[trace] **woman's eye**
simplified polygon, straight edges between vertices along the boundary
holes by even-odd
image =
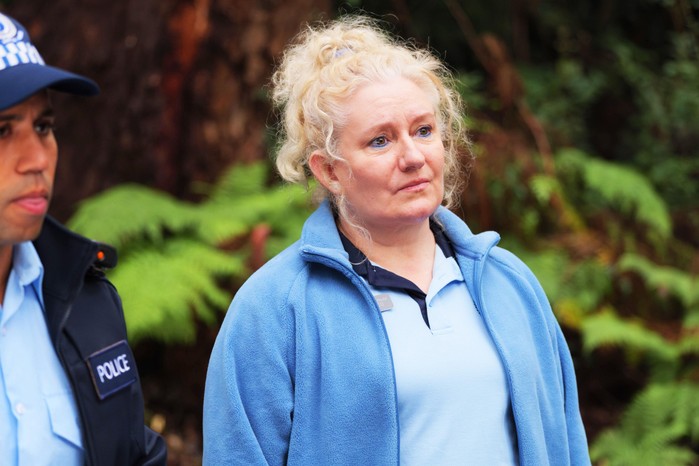
[[[380,136],[376,138],[375,138],[370,142],[370,146],[380,148],[385,146],[389,143],[388,142],[387,138],[384,136]]]
[[[431,135],[432,133],[432,128],[429,126],[422,126],[424,127],[420,127],[417,131],[417,135],[421,137],[426,137]]]
[[[11,128],[9,124],[3,124],[5,125],[0,125],[0,138],[2,138],[10,134],[11,130]]]

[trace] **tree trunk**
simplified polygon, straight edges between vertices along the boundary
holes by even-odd
[[[303,23],[328,14],[332,5],[330,0],[255,1],[234,0],[136,0],[117,2],[102,0],[83,0],[78,8],[73,0],[23,0],[4,7],[3,11],[23,23],[47,63],[89,76],[100,84],[102,92],[98,97],[84,98],[55,94],[60,155],[55,196],[51,212],[63,220],[70,214],[79,200],[113,185],[126,182],[137,182],[161,189],[183,198],[192,196],[192,182],[213,182],[231,163],[265,159],[268,153],[266,128],[271,109],[264,91],[275,61],[290,38],[298,32]]]

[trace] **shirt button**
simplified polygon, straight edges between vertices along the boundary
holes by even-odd
[[[22,403],[20,402],[15,405],[15,410],[17,415],[23,415],[26,411],[26,406]]]

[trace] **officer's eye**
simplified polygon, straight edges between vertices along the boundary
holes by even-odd
[[[38,134],[43,135],[48,135],[54,132],[55,128],[55,123],[53,119],[46,118],[35,123],[35,130]]]

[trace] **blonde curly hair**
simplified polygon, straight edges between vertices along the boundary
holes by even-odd
[[[463,179],[458,158],[461,149],[469,149],[470,143],[464,128],[461,99],[455,89],[452,76],[446,66],[430,52],[393,37],[380,28],[377,21],[363,16],[348,16],[330,22],[307,26],[286,49],[279,65],[272,78],[272,98],[276,106],[282,110],[281,117],[280,146],[276,159],[276,165],[281,177],[289,182],[307,185],[312,175],[308,163],[313,151],[322,151],[329,159],[342,160],[342,156],[337,150],[336,129],[342,128],[344,121],[343,102],[364,84],[378,82],[397,77],[403,77],[412,81],[432,98],[445,149],[444,186],[444,204],[451,207],[456,201]],[[343,199],[336,199],[318,183],[319,197],[329,197],[341,214],[344,210]]]

